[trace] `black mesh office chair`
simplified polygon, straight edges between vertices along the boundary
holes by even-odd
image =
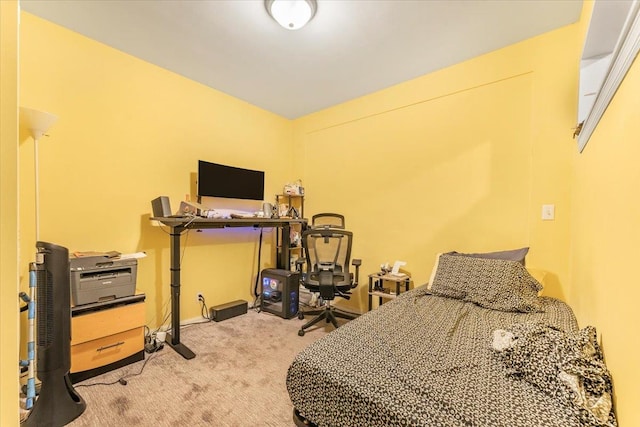
[[[318,292],[321,298],[326,302],[324,308],[320,310],[301,312],[298,317],[302,318],[306,315],[319,315],[302,326],[298,333],[301,337],[305,334],[305,330],[324,319],[328,323],[332,323],[337,329],[338,325],[336,317],[352,319],[358,316],[338,311],[331,305],[331,301],[337,296],[348,299],[352,289],[358,285],[359,268],[362,260],[354,259],[351,264],[355,267],[355,275],[350,272],[350,259],[353,234],[349,231],[335,228],[311,228],[304,231],[302,235],[302,242],[306,259],[298,261],[302,264],[306,264],[306,272],[303,276],[302,284],[312,292]]]

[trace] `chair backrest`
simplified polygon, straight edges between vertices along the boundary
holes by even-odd
[[[343,215],[335,213],[320,213],[312,216],[311,228],[332,228],[345,229],[345,220]]]
[[[306,257],[306,273],[302,284],[309,288],[318,287],[326,299],[329,289],[332,293],[335,288],[341,291],[349,290],[353,284],[349,269],[353,234],[349,231],[332,228],[311,228],[304,231],[302,235],[302,242]]]

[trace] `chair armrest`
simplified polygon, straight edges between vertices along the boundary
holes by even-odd
[[[355,270],[354,281],[352,284],[352,288],[354,288],[358,286],[359,276],[359,266],[360,268],[362,262],[361,259],[353,259],[352,261],[352,265],[355,266]]]

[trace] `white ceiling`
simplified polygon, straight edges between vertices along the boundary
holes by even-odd
[[[20,0],[22,9],[103,43],[287,118],[296,118],[385,88],[577,21],[583,5],[579,0],[319,0],[316,16],[306,27],[297,31],[284,30],[267,14],[262,0],[196,0],[186,1],[164,0]]]

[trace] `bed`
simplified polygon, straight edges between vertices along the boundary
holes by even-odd
[[[591,327],[580,330],[571,309],[558,299],[537,296],[541,286],[527,271],[522,262],[506,259],[485,258],[449,253],[440,256],[430,283],[414,289],[342,326],[314,343],[297,355],[288,370],[286,384],[294,409],[294,422],[300,426],[510,426],[570,427],[575,426],[615,426],[616,422],[611,400],[611,380]]]

